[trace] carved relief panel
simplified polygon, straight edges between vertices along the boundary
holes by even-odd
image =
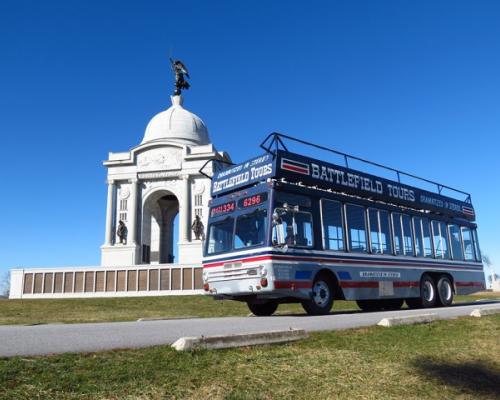
[[[169,147],[165,147],[163,148],[157,148],[145,151],[137,155],[137,167],[138,171],[147,171],[170,170],[180,170],[182,165],[182,150],[177,148]]]

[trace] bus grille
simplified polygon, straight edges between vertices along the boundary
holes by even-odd
[[[262,266],[244,266],[240,261],[235,263],[228,263],[224,264],[223,268],[215,271],[208,271],[207,277],[208,279],[208,283],[212,282],[233,280],[242,279],[247,279],[259,277],[261,272]]]

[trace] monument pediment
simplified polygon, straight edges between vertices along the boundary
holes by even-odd
[[[138,172],[152,171],[179,170],[182,168],[183,153],[183,149],[181,148],[170,146],[165,146],[163,147],[159,147],[147,149],[136,154],[136,164]]]

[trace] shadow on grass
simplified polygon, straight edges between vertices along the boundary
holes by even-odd
[[[432,360],[420,358],[413,363],[419,374],[439,384],[452,386],[465,393],[488,398],[500,398],[500,372],[497,367],[489,363],[480,361],[461,363],[453,363],[442,360]]]

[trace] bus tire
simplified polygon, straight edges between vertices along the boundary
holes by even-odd
[[[329,314],[334,302],[334,284],[331,278],[327,274],[321,273],[314,278],[312,289],[311,299],[302,302],[302,306],[308,315],[325,315]]]
[[[273,314],[276,310],[278,307],[278,303],[274,301],[268,301],[264,303],[256,303],[248,302],[247,305],[250,311],[256,316],[269,316]]]
[[[440,306],[446,307],[452,305],[454,295],[453,288],[451,281],[447,275],[441,275],[436,285],[437,289],[437,301]]]
[[[434,281],[430,275],[424,274],[421,279],[420,284],[420,297],[416,298],[412,298],[406,299],[406,303],[410,309],[423,308],[428,308],[435,307],[437,303],[437,292],[436,285]]]

